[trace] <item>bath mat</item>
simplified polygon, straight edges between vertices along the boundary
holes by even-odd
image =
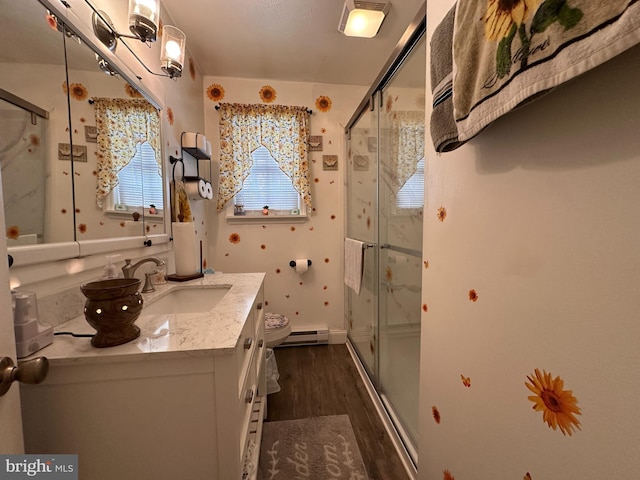
[[[316,480],[334,479],[369,480],[366,471],[348,415],[335,415],[284,421],[264,422],[258,476],[258,480],[289,480],[301,478]]]

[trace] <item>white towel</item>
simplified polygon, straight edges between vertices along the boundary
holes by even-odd
[[[355,293],[359,295],[362,283],[363,269],[363,251],[364,243],[360,241],[354,240],[349,238],[345,238],[345,274],[344,281],[346,285],[352,289]]]

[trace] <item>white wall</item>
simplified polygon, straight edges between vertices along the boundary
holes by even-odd
[[[311,183],[313,208],[306,223],[288,223],[228,224],[225,214],[217,214],[211,204],[209,221],[215,230],[209,232],[209,257],[213,259],[212,267],[221,272],[266,272],[265,289],[265,302],[269,311],[285,314],[291,320],[294,331],[326,326],[344,342],[345,336],[344,313],[343,254],[344,220],[343,216],[345,156],[344,151],[344,127],[367,91],[365,87],[360,87],[251,79],[204,77],[205,92],[208,86],[215,83],[223,87],[225,92],[222,102],[235,103],[262,103],[258,93],[264,85],[272,85],[277,95],[274,104],[306,106],[312,110],[310,125],[311,135],[323,135],[323,152],[310,152]],[[212,140],[214,158],[219,158],[219,114],[205,94],[205,130],[207,137]],[[298,277],[289,265],[289,260],[308,257],[313,262],[308,272]],[[338,171],[323,171],[322,155],[338,155]],[[319,96],[328,96],[332,102],[330,111],[320,112],[314,103]],[[229,242],[233,233],[239,235],[240,241],[236,243]]]
[[[429,141],[423,253],[430,266],[423,271],[423,300],[428,309],[422,316],[421,396],[419,479],[440,480],[447,469],[456,480],[523,478],[529,472],[531,479],[594,478],[636,478],[639,467],[640,420],[636,412],[640,390],[636,377],[640,363],[639,337],[640,223],[640,137],[637,133],[640,117],[640,98],[637,87],[640,76],[640,48],[635,48],[528,106],[506,116],[459,150],[437,157]],[[533,395],[524,385],[537,368],[564,380],[563,390],[571,390],[582,413],[576,416],[582,427],[569,436],[548,427],[527,397]],[[453,3],[449,0],[428,3],[428,33],[432,32]],[[445,207],[447,214],[442,223],[438,218],[438,208]],[[475,303],[468,298],[471,288],[478,293]],[[436,423],[431,407],[438,409],[441,421]],[[470,378],[471,387],[464,386],[460,375]]]

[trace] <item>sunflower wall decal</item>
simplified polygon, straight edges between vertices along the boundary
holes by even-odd
[[[192,79],[194,82],[196,79],[196,71],[195,64],[192,58],[189,58],[188,64],[189,66],[189,72]]]
[[[206,93],[208,98],[212,101],[216,102],[220,101],[224,98],[225,92],[224,88],[218,84],[212,84],[207,88]]]
[[[438,408],[436,406],[432,406],[432,415],[434,419],[434,421],[438,424],[440,424],[441,420],[441,415]]]
[[[11,239],[15,240],[19,238],[20,234],[20,228],[16,225],[11,226],[7,227],[6,232],[6,238]]]
[[[69,95],[76,100],[81,101],[87,99],[88,95],[88,91],[86,87],[79,83],[72,83],[69,88]]]
[[[135,88],[127,82],[124,86],[125,93],[130,97],[133,98],[143,98],[142,94]]]
[[[581,425],[576,416],[581,414],[581,410],[577,405],[577,400],[573,395],[572,390],[564,390],[564,382],[558,375],[553,379],[551,374],[545,371],[541,374],[539,369],[535,369],[534,375],[527,376],[528,382],[525,382],[526,387],[535,394],[527,398],[534,403],[533,410],[543,412],[543,420],[548,426],[554,430],[560,429],[563,434],[571,436],[575,429],[581,429]]]
[[[273,87],[266,85],[268,86],[263,86],[259,92],[259,95],[261,99],[264,103],[271,103],[276,99],[277,95],[276,91]]]
[[[479,296],[476,290],[475,289],[471,289],[468,293],[469,300],[473,302],[477,302]]]
[[[332,105],[332,102],[330,98],[326,96],[321,96],[316,99],[315,104],[317,109],[322,112],[327,112],[331,109]]]

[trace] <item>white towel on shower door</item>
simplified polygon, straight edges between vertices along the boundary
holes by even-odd
[[[359,295],[362,283],[363,271],[363,253],[364,243],[360,241],[354,240],[349,238],[345,238],[345,275],[344,280],[346,285],[352,289],[355,293]]]

